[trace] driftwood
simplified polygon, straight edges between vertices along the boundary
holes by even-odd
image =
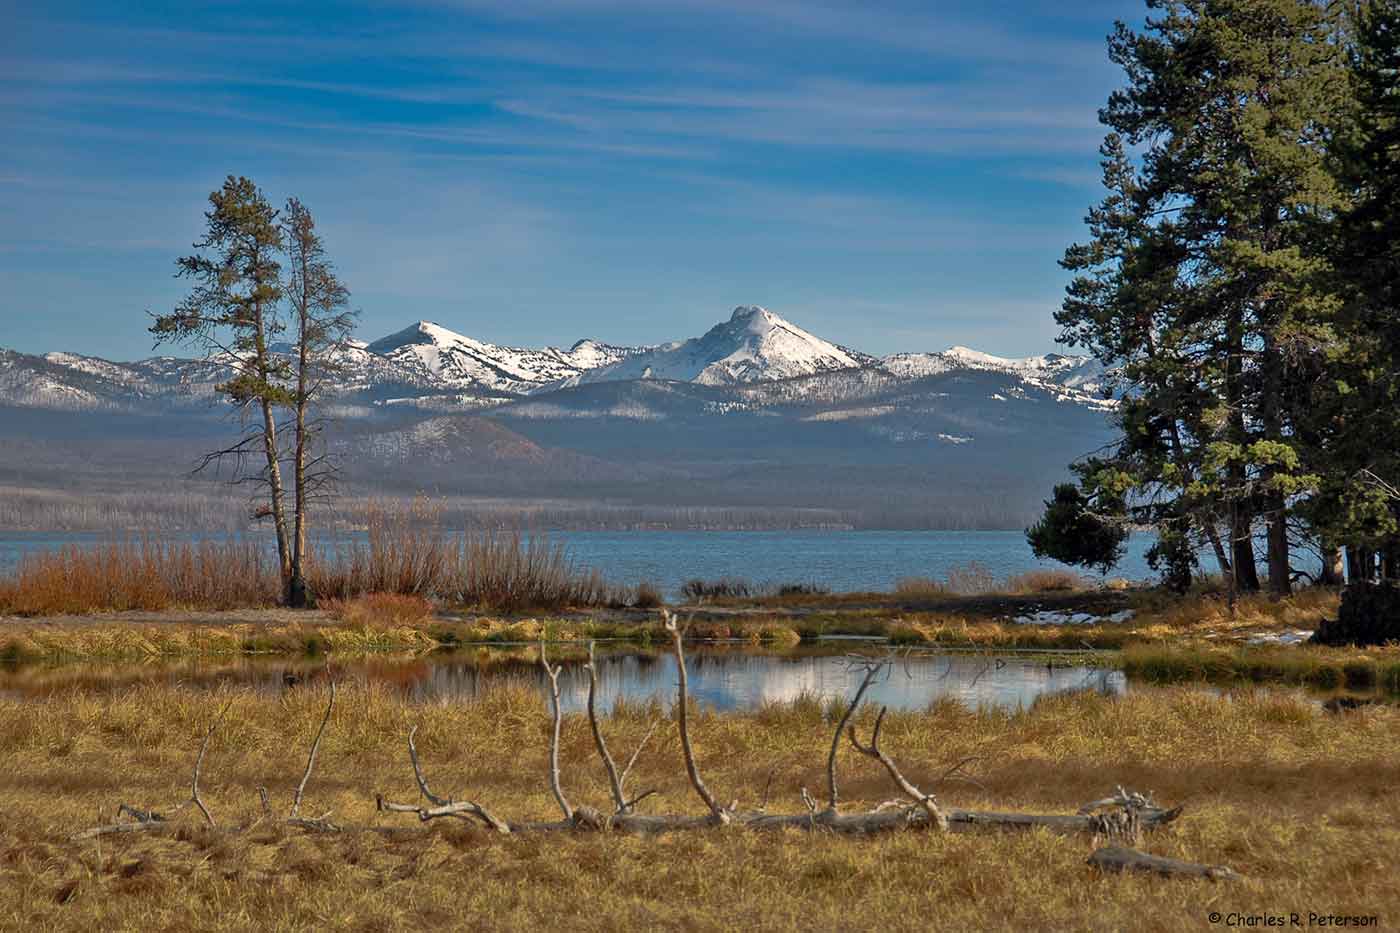
[[[1150,854],[1131,848],[1112,846],[1098,849],[1087,860],[1088,864],[1104,872],[1118,872],[1137,871],[1151,873],[1166,877],[1179,877],[1202,878],[1213,880],[1238,880],[1241,876],[1228,867],[1199,864]]]
[[[559,757],[562,717],[558,666],[550,664],[542,641],[539,660],[548,680],[551,716],[546,778],[562,819],[550,821],[514,821],[499,815],[476,800],[456,800],[436,794],[429,785],[416,746],[417,725],[408,731],[407,750],[421,802],[398,804],[377,793],[375,800],[379,813],[413,813],[421,824],[447,818],[500,835],[563,832],[622,832],[653,834],[724,827],[755,831],[790,830],[864,835],[901,831],[972,832],[1042,828],[1057,833],[1086,835],[1115,844],[1096,850],[1089,862],[1104,871],[1143,870],[1162,875],[1221,879],[1238,877],[1228,868],[1200,865],[1149,855],[1125,845],[1137,845],[1144,833],[1177,820],[1183,809],[1158,807],[1148,796],[1117,788],[1112,795],[1090,802],[1073,814],[1039,814],[968,810],[944,806],[909,780],[880,742],[887,709],[877,713],[868,745],[860,742],[854,719],[872,683],[889,670],[895,656],[852,659],[864,675],[849,706],[836,724],[826,762],[826,801],[821,807],[805,787],[800,789],[805,813],[769,813],[767,807],[772,773],[758,809],[740,810],[737,800],[723,806],[701,776],[690,734],[688,683],[684,652],[685,627],[670,612],[662,611],[666,629],[671,636],[678,677],[675,717],[688,782],[707,812],[700,814],[640,814],[635,809],[654,789],[629,798],[625,787],[629,774],[658,725],[654,722],[624,768],[619,768],[608,747],[596,710],[598,678],[593,645],[589,644],[587,715],[594,745],[605,770],[612,804],[610,814],[570,800],[565,792]],[[843,733],[856,751],[879,762],[903,797],[860,812],[839,811],[837,757]],[[332,680],[327,707],[314,738],[288,814],[280,823],[314,832],[362,831],[391,834],[405,831],[381,826],[343,827],[323,816],[305,819],[299,813],[336,700],[336,686]],[[117,822],[84,831],[74,838],[160,830],[173,825],[166,815],[121,804]],[[199,778],[212,735],[230,708],[226,704],[206,732],[195,763],[189,800],[170,810],[171,814],[193,802],[212,829],[215,821],[199,795]],[[254,825],[272,816],[267,791],[260,787],[263,815]],[[964,759],[946,770],[935,786],[955,775],[970,759]]]
[[[118,806],[116,822],[87,829],[74,835],[73,839],[80,840],[107,835],[165,831],[178,826],[170,818],[191,804],[199,808],[209,828],[216,828],[215,820],[200,795],[199,780],[212,736],[225,717],[232,703],[230,699],[211,723],[204,736],[193,768],[190,797],[165,813],[136,807],[123,803]],[[340,832],[342,827],[329,820],[330,812],[314,818],[301,818],[299,810],[312,774],[323,736],[330,720],[336,696],[336,684],[332,679],[327,706],[309,752],[307,762],[300,781],[295,790],[293,802],[289,813],[282,823],[314,832]],[[267,788],[258,787],[264,819],[272,815]],[[133,821],[122,821],[123,816],[130,816]]]
[[[211,739],[232,704],[231,698],[210,724],[202,741],[194,764],[190,788],[190,797],[171,808],[166,815],[151,809],[140,809],[122,802],[117,809],[117,822],[88,829],[74,835],[74,839],[86,839],[112,834],[121,834],[162,830],[168,826],[170,817],[192,804],[198,808],[211,828],[215,826],[215,820],[200,794],[199,781],[203,765]],[[124,822],[119,819],[124,815],[131,816],[135,822]]]

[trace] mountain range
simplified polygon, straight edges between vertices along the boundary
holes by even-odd
[[[506,347],[472,338],[427,321],[343,350],[343,373],[325,407],[336,423],[328,436],[354,493],[424,492],[526,506],[543,500],[588,508],[746,510],[823,516],[819,523],[893,527],[1013,527],[1024,523],[1069,462],[1106,441],[1114,403],[1107,395],[1104,367],[1089,357],[1057,354],[1010,360],[961,347],[878,357],[822,339],[763,307],[741,306],[701,336],[655,346],[620,346],[584,338],[566,349]],[[60,475],[70,483],[103,460],[107,488],[127,488],[115,475],[162,482],[179,477],[204,444],[231,430],[214,388],[230,371],[219,359],[154,358],[124,363],[59,351],[40,356],[0,350],[0,430],[27,441],[24,454],[0,455],[0,482],[23,485]]]

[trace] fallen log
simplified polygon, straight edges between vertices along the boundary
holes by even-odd
[[[1228,867],[1205,865],[1146,853],[1136,849],[1118,846],[1099,848],[1089,856],[1087,863],[1101,871],[1121,873],[1131,871],[1147,872],[1166,877],[1192,877],[1213,880],[1239,880],[1241,876]]]

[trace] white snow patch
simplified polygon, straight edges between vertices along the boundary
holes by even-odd
[[[1294,629],[1282,632],[1261,633],[1249,636],[1245,641],[1249,644],[1295,645],[1305,642],[1314,634],[1312,630]]]
[[[1012,619],[1012,623],[1035,625],[1078,625],[1127,622],[1134,617],[1134,610],[1127,609],[1105,616],[1101,616],[1086,612],[1071,612],[1063,610],[1043,610],[1018,616]]]

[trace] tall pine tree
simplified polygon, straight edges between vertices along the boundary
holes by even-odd
[[[1122,440],[1088,481],[1125,493],[1136,517],[1157,526],[1164,550],[1179,567],[1183,541],[1206,540],[1238,590],[1258,589],[1253,540],[1256,523],[1265,527],[1270,590],[1284,594],[1290,589],[1289,516],[1295,498],[1315,485],[1299,435],[1293,383],[1329,346],[1336,301],[1326,283],[1328,263],[1317,248],[1317,223],[1343,203],[1325,157],[1330,120],[1343,98],[1344,67],[1331,16],[1321,4],[1304,0],[1150,0],[1146,28],[1138,33],[1120,23],[1110,41],[1110,58],[1126,72],[1127,86],[1113,94],[1099,118],[1110,130],[1103,149],[1107,198],[1089,214],[1090,242],[1069,248],[1062,265],[1076,274],[1058,317],[1064,342],[1085,347],[1120,372],[1127,394],[1121,416]]]

